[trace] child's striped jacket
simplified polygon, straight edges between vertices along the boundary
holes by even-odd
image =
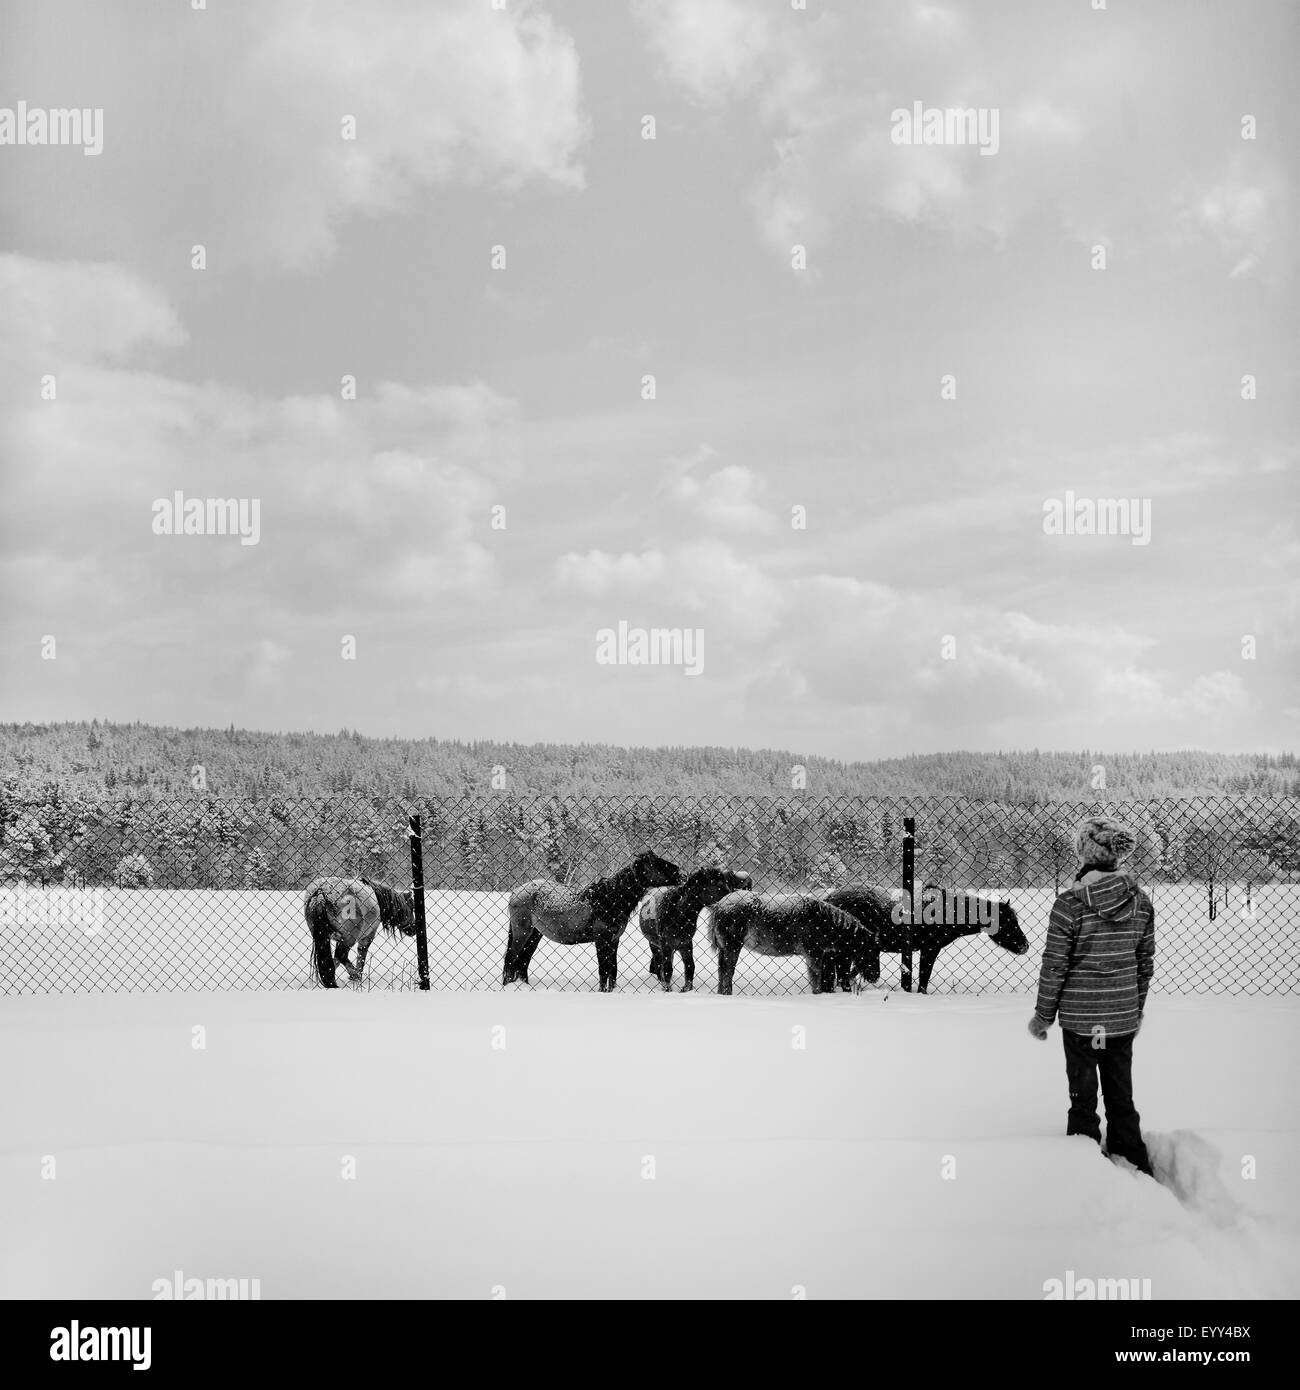
[[[1040,973],[1036,1010],[1037,1016],[1049,1025],[1059,1015],[1062,1029],[1087,1035],[1101,1027],[1107,1036],[1122,1036],[1137,1031],[1154,968],[1154,910],[1149,898],[1131,874],[1093,870],[1054,901]]]

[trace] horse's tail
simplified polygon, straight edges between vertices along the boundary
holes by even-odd
[[[706,932],[709,946],[716,955],[718,949],[719,941],[717,933],[717,904],[705,906],[700,915],[703,926]]]
[[[313,969],[319,983],[326,988],[333,987],[333,983],[328,944],[332,929],[327,896],[321,888],[313,887],[308,892],[303,906],[313,945]]]

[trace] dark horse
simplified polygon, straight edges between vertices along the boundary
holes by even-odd
[[[919,894],[917,915],[909,922],[905,898],[895,899],[887,889],[871,886],[837,888],[825,894],[824,900],[846,911],[876,931],[881,951],[900,954],[904,961],[901,986],[906,992],[911,990],[910,952],[920,950],[918,993],[927,993],[932,971],[941,950],[959,939],[984,932],[995,945],[1017,956],[1028,952],[1028,942],[1010,902],[954,893],[927,883]]]
[[[613,874],[576,891],[549,879],[535,879],[513,890],[509,900],[509,925],[503,973],[503,987],[517,980],[527,984],[529,964],[542,936],[563,945],[595,943],[601,992],[611,992],[616,985],[618,944],[631,913],[649,887],[678,884],[682,879],[678,866],[646,850]]]
[[[367,952],[379,926],[391,934],[415,935],[412,890],[398,891],[387,884],[362,878],[323,877],[312,881],[305,894],[304,909],[312,940],[315,974],[324,988],[335,988],[335,970],[338,963],[344,966],[352,983],[359,984],[363,976]],[[357,965],[352,965],[349,955],[354,944],[358,947]],[[329,948],[331,939],[337,942],[332,961]]]
[[[653,889],[642,901],[638,910],[638,923],[651,948],[650,973],[660,980],[663,990],[670,992],[675,952],[681,954],[685,972],[684,992],[692,990],[694,973],[693,941],[699,912],[734,891],[748,889],[753,881],[748,873],[711,867],[695,869],[680,885]]]
[[[705,911],[709,943],[718,954],[718,994],[731,995],[735,968],[742,947],[766,956],[804,956],[812,993],[831,992],[838,981],[843,990],[864,980],[873,984],[879,979],[879,954],[875,930],[839,908],[811,895],[798,893],[769,895],[743,891],[731,893]]]

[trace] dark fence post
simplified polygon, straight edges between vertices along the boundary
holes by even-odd
[[[905,816],[903,822],[904,829],[903,844],[903,889],[908,905],[907,947],[900,954],[901,989],[910,993],[912,986],[912,956],[913,926],[915,918],[914,867],[915,839],[915,818]]]
[[[414,912],[416,927],[417,960],[420,990],[428,991],[430,987],[427,933],[424,896],[421,819],[418,813],[409,815],[409,828]]]

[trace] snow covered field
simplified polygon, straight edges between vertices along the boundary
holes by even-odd
[[[0,890],[0,922],[11,948],[0,961],[0,993],[182,989],[298,989],[310,984],[309,947],[300,892],[100,889],[82,893]],[[1209,920],[1205,887],[1194,884],[1152,887],[1159,953],[1154,991],[1175,994],[1226,991],[1243,994],[1300,994],[1300,884],[1255,886],[1251,914],[1244,916],[1244,886],[1229,887],[1230,903]],[[431,890],[426,893],[431,979],[434,989],[499,989],[506,933],[508,893]],[[935,993],[1033,990],[1054,893],[1048,888],[1008,891],[1031,946],[1027,956],[1015,958],[976,936],[956,943],[940,956],[930,988]],[[530,969],[530,982],[552,989],[594,990],[597,980],[594,947],[564,948],[542,941]],[[380,989],[415,986],[415,944],[380,933],[369,954],[367,987]],[[738,993],[782,993],[807,989],[801,962],[776,962],[744,953],[734,981]],[[623,935],[619,956],[619,989],[651,992],[648,947],[634,926]],[[701,933],[696,940],[697,988],[715,988],[716,963]],[[898,983],[898,958],[884,960],[885,984]]]
[[[151,1298],[154,1281],[173,1277],[258,1279],[261,1297],[716,1297],[1042,1298],[1049,1279],[1150,1279],[1152,1298],[1300,1297],[1300,1002],[1292,998],[1154,998],[1135,1055],[1136,1096],[1155,1161],[1184,1196],[1103,1160],[1089,1141],[1062,1136],[1067,1102],[1059,1031],[1041,1045],[1025,1033],[1029,994],[973,997],[885,994],[757,998],[532,990],[439,993],[327,991],[30,996],[3,999],[0,1028],[7,1064],[0,1073],[0,1296]]]

